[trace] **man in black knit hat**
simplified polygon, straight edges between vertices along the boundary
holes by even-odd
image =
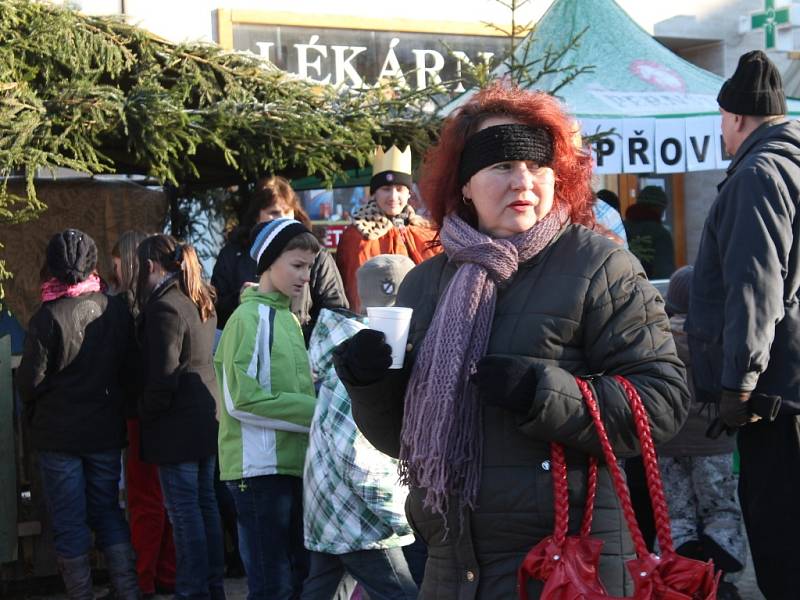
[[[706,220],[696,263],[687,322],[696,394],[719,404],[719,417],[731,431],[738,430],[738,444],[741,460],[739,494],[759,586],[768,600],[798,598],[800,586],[795,570],[800,562],[800,372],[800,220],[797,216],[800,193],[800,122],[786,120],[787,106],[779,71],[762,51],[744,53],[733,76],[724,83],[718,95],[724,144],[733,158]],[[781,397],[781,411],[774,420],[754,414],[753,409]]]

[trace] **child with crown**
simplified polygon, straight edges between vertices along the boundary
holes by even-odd
[[[341,236],[337,251],[337,264],[341,273],[351,310],[358,312],[362,309],[358,295],[356,273],[359,267],[369,259],[382,254],[395,254],[407,256],[416,264],[441,252],[441,246],[431,248],[429,243],[434,239],[436,232],[428,222],[417,214],[409,203],[412,185],[411,166],[411,150],[408,145],[402,153],[395,144],[387,151],[377,146],[373,162],[373,173],[370,183],[370,200],[353,215],[352,222]]]

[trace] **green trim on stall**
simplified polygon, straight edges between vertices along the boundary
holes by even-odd
[[[344,187],[353,187],[368,186],[372,175],[372,170],[370,166],[369,168],[354,169],[346,171],[346,177],[337,177],[334,181],[333,188]],[[321,179],[314,177],[304,177],[306,178],[293,179],[291,182],[292,188],[296,191],[302,191],[312,189],[320,189],[326,186]]]

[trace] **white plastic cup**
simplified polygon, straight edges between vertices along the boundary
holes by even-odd
[[[392,360],[391,369],[402,369],[413,309],[402,307],[367,307],[368,323],[370,328],[383,332],[387,343],[391,348]]]

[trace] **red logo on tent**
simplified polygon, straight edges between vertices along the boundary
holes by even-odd
[[[682,92],[686,92],[686,84],[682,77],[674,70],[664,65],[648,60],[635,60],[630,65],[631,72],[639,78],[663,91]]]

